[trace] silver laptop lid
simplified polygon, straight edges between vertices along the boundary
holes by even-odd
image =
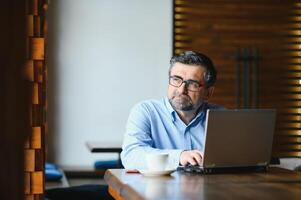
[[[205,133],[205,141],[203,165],[204,168],[225,167],[233,167],[254,166],[258,165],[263,166],[268,164],[270,160],[275,126],[276,111],[272,109],[246,109],[242,110],[207,110]]]

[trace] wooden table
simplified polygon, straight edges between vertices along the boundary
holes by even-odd
[[[301,173],[279,168],[270,168],[268,172],[260,173],[243,173],[221,174],[214,174],[206,175],[194,174],[176,171],[169,176],[153,177],[146,177],[138,173],[134,174],[126,173],[125,169],[111,169],[106,171],[105,176],[105,180],[108,184],[110,194],[116,199],[164,199],[168,200],[185,199],[189,200],[196,199],[214,199],[227,199],[231,200],[236,199],[253,199],[257,200],[262,199],[280,199],[284,200],[301,199]]]

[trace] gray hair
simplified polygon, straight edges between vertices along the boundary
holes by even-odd
[[[210,87],[214,85],[216,81],[217,77],[217,72],[212,61],[209,57],[204,54],[192,51],[186,51],[178,55],[173,56],[170,61],[169,75],[170,75],[172,67],[173,67],[176,62],[177,62],[188,65],[195,65],[203,67],[207,70],[206,71],[204,75],[204,79],[206,84],[206,87]]]

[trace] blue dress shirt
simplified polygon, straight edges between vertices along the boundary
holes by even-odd
[[[167,97],[160,100],[149,100],[138,103],[131,111],[127,123],[122,149],[121,157],[123,166],[128,169],[146,169],[145,155],[148,153],[158,152],[163,153],[168,153],[169,157],[168,168],[177,168],[179,165],[180,153],[185,150],[203,150],[204,146],[204,136],[206,112],[207,109],[218,109],[223,107],[209,103],[204,104],[201,110],[191,122],[187,125],[182,121],[176,112],[172,107]]]

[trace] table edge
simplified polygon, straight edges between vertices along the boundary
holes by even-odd
[[[114,190],[115,194],[119,195],[122,199],[132,199],[143,200],[146,199],[142,197],[139,193],[135,191],[136,190],[127,184],[122,183],[118,178],[114,176],[113,172],[109,169],[105,171],[104,179],[105,181],[112,190]]]

